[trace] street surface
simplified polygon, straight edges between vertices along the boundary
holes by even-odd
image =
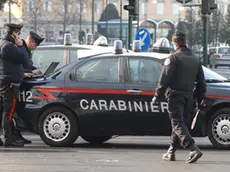
[[[223,76],[227,78],[228,79],[230,79],[230,67],[219,67],[215,68],[208,68]]]
[[[204,172],[229,171],[230,167],[230,152],[226,150],[214,150],[207,138],[194,138],[204,154],[203,157],[195,164],[187,164],[183,161],[187,158],[189,151],[181,149],[177,151],[177,162],[168,162],[161,160],[162,154],[167,150],[169,142],[169,137],[118,137],[110,140],[100,146],[92,146],[79,137],[76,143],[72,147],[56,148],[49,147],[42,142],[39,136],[29,134],[24,136],[34,142],[30,145],[28,145],[24,148],[0,148],[0,171],[3,172],[170,172]]]
[[[166,162],[161,159],[162,154],[166,152],[169,142],[169,137],[119,137],[112,139],[105,143],[99,146],[92,146],[79,137],[76,143],[72,147],[58,148],[49,147],[42,142],[39,136],[28,133],[24,136],[34,142],[30,145],[27,145],[23,148],[6,148],[0,147],[0,172],[79,172],[170,172],[204,172],[229,171],[230,167],[230,150],[215,150],[207,138],[196,138],[195,140],[205,155],[195,164],[186,164],[185,160],[188,156],[189,150],[179,149],[176,154],[177,162]],[[212,68],[213,70],[227,78],[230,79],[230,68],[226,67],[220,67],[216,69]]]

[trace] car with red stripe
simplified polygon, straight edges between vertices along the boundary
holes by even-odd
[[[168,106],[167,102],[162,102],[159,106],[153,105],[152,100],[159,78],[164,60],[170,54],[151,52],[153,53],[125,53],[119,54],[111,53],[89,56],[81,58],[58,69],[48,76],[24,81],[21,86],[21,90],[18,102],[17,111],[20,117],[24,119],[24,124],[17,122],[19,128],[26,128],[35,133],[39,134],[42,140],[47,144],[51,146],[67,146],[75,142],[79,135],[85,140],[93,144],[99,144],[107,141],[114,136],[127,136],[125,135],[138,136],[146,135],[155,136],[169,136],[171,133],[171,126],[168,114]],[[190,131],[194,137],[204,137],[208,136],[214,147],[221,148],[230,148],[230,83],[227,79],[205,67],[203,67],[207,84],[207,92],[202,109],[200,110],[195,127]],[[189,121],[189,129],[190,129],[193,117],[197,111],[196,104],[194,102],[194,113]]]

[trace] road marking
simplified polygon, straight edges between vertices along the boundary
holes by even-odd
[[[102,159],[98,159],[100,160],[96,160],[96,162],[105,162],[109,163],[112,162],[110,163],[119,162],[119,160],[110,160]]]

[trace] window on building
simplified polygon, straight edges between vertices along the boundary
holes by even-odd
[[[157,14],[164,14],[164,2],[165,4],[164,0],[158,0],[157,3]]]
[[[32,11],[33,10],[35,6],[34,7],[35,3],[34,0],[29,0],[28,5],[28,11]]]
[[[101,8],[102,4],[101,1],[95,1],[94,6],[94,12],[96,13],[100,13],[101,12]]]
[[[44,7],[44,11],[47,12],[51,12],[52,10],[52,0],[45,0],[44,4],[43,5]]]
[[[177,2],[173,2],[173,15],[179,15],[179,3]]]

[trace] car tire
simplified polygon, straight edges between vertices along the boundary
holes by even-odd
[[[69,146],[75,142],[79,135],[79,131],[77,119],[75,115],[71,111],[66,108],[62,107],[54,106],[55,107],[50,107],[45,110],[41,115],[39,119],[38,126],[38,128],[39,134],[43,142],[50,146],[55,147]]]
[[[208,133],[208,137],[210,141],[213,145],[214,147],[222,149],[230,148],[230,113],[230,108],[223,108],[218,110],[217,110],[209,120],[208,123],[208,127],[207,129]]]
[[[83,139],[91,144],[95,145],[102,144],[102,143],[107,141],[111,139],[112,136],[81,136]]]
[[[216,65],[213,67],[217,68],[219,66]]]

